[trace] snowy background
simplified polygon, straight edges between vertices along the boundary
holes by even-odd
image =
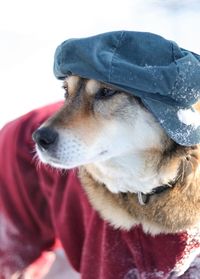
[[[111,0],[39,0],[0,0],[0,127],[10,120],[34,108],[62,99],[64,93],[61,87],[61,83],[54,78],[52,71],[53,57],[56,46],[68,38],[73,37],[81,37],[93,35],[98,33],[116,30],[123,30],[148,31],[157,33],[169,39],[175,40],[181,46],[191,50],[200,53],[200,34],[199,30],[200,22],[200,0],[125,0],[121,1]]]

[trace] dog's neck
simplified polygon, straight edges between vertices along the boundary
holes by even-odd
[[[142,168],[133,168],[134,172],[127,167],[127,163],[122,163],[123,160],[113,160],[93,165],[90,165],[79,168],[79,177],[84,188],[93,207],[98,211],[102,218],[110,223],[116,228],[123,228],[127,230],[138,224],[142,224],[144,231],[152,234],[167,233],[175,233],[199,226],[200,199],[199,178],[200,180],[199,165],[200,160],[199,155],[199,146],[192,148],[179,147],[166,151],[161,155],[160,160],[156,162],[149,154],[149,161],[146,160],[147,166],[143,174],[144,179],[142,179]],[[125,194],[120,192],[115,185],[118,183],[120,188],[127,180],[127,185],[136,191],[141,190],[140,185],[149,185],[146,181],[153,183],[154,181],[158,182],[166,177],[173,180],[173,174],[178,172],[178,176],[174,182],[173,186],[167,190],[160,193],[149,195],[149,201],[144,205],[138,202],[138,195],[127,190]],[[144,161],[142,160],[140,165],[144,168]],[[129,162],[135,163],[132,156]],[[113,187],[116,193],[113,194]],[[136,183],[134,180],[136,176]]]
[[[134,171],[132,176],[130,170],[121,177],[115,169],[115,163],[120,170],[124,170],[121,165],[126,168],[126,164],[118,164],[112,160],[113,167],[110,167],[111,162],[106,162],[104,169],[101,164],[84,166],[79,168],[79,174],[80,180],[84,188],[93,207],[98,211],[102,218],[110,223],[116,228],[122,228],[128,230],[134,226],[140,224],[143,226],[144,231],[149,232],[154,235],[160,233],[174,233],[187,230],[195,226],[199,226],[200,199],[199,180],[199,147],[189,148],[177,148],[167,151],[163,154],[162,159],[156,164],[158,169],[159,177],[153,170],[152,172],[157,180],[168,177],[174,173],[172,170],[178,170],[178,176],[174,182],[173,187],[160,193],[149,195],[148,202],[144,205],[138,202],[138,195],[129,192],[125,193],[112,193],[111,185],[118,182],[120,186],[130,177],[131,181],[126,184],[130,186],[136,185],[133,176],[139,181],[143,180],[136,175]],[[149,157],[150,166],[153,164]],[[149,176],[149,182],[153,181]],[[146,177],[147,170],[143,176]],[[110,168],[105,168],[107,164]],[[111,182],[105,182],[110,179]],[[108,184],[111,189],[108,189]],[[147,169],[150,170],[149,166]]]
[[[170,164],[166,163],[163,167],[159,167],[162,156],[161,151],[154,149],[147,151],[143,151],[110,159],[106,161],[92,164],[86,166],[87,171],[92,175],[95,180],[99,182],[104,184],[112,193],[127,192],[136,193],[140,192],[145,193],[151,193],[152,190],[161,185],[166,184],[174,180],[177,176],[178,171],[180,164],[180,160],[175,160]]]

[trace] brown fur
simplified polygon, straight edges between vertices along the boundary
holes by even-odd
[[[119,227],[129,229],[136,224],[142,224],[144,229],[154,234],[162,232],[169,233],[169,232],[173,233],[186,230],[197,225],[200,220],[200,177],[198,167],[200,158],[199,157],[199,146],[189,148],[179,147],[177,151],[172,151],[162,168],[168,168],[171,164],[173,167],[174,160],[179,159],[180,163],[179,177],[178,180],[174,186],[165,192],[151,196],[149,202],[145,205],[139,204],[136,193],[125,193],[113,194],[103,185],[94,180],[84,167],[80,168],[80,178],[87,194],[92,204],[100,214],[102,218],[106,220],[116,227]]]

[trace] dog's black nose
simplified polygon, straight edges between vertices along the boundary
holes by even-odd
[[[47,127],[43,127],[35,131],[32,136],[33,140],[37,143],[37,145],[43,149],[47,150],[54,144],[55,144],[58,138],[58,133],[54,130],[51,128]]]

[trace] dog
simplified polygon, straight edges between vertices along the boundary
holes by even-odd
[[[200,217],[200,173],[199,168],[200,164],[199,145],[189,147],[181,146],[172,141],[150,111],[148,111],[139,98],[131,95],[107,84],[94,80],[90,80],[72,75],[64,80],[63,86],[65,90],[65,102],[61,109],[44,123],[33,133],[33,138],[36,143],[36,149],[39,159],[44,163],[60,169],[66,169],[79,168],[79,177],[93,207],[97,210],[103,219],[107,221],[116,228],[130,230],[133,226],[141,224],[145,232],[155,235],[161,233],[175,233],[187,230],[199,225]],[[195,108],[200,109],[199,103]]]

